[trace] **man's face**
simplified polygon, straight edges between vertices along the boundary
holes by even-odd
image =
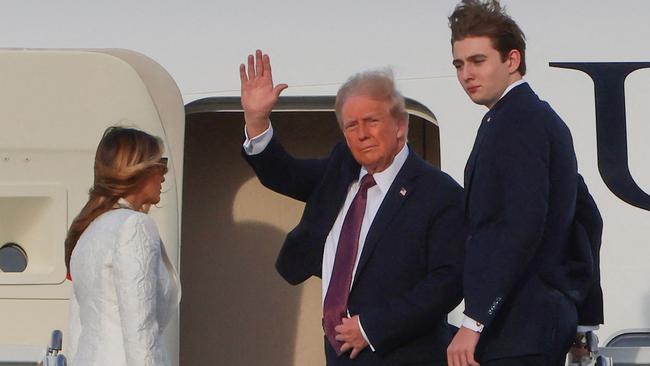
[[[472,101],[489,108],[493,107],[511,83],[521,78],[517,70],[519,64],[516,51],[510,53],[516,52],[515,58],[509,57],[502,61],[501,55],[493,46],[490,38],[483,36],[469,37],[453,43],[452,51],[453,57],[453,64],[456,69],[458,80]]]
[[[405,134],[407,130],[406,121],[399,121],[390,114],[391,103],[387,101],[379,101],[363,95],[351,95],[344,103],[341,110],[341,127],[347,143],[356,161],[366,168],[371,174],[385,170],[392,162],[394,158],[404,145],[405,141]]]

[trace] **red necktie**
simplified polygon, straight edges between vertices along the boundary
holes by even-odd
[[[324,327],[325,333],[330,343],[338,355],[341,355],[340,349],[343,343],[335,339],[336,334],[335,327],[341,323],[341,319],[347,316],[347,305],[349,292],[358,249],[358,243],[367,201],[367,190],[376,184],[371,174],[366,174],[361,180],[360,187],[352,202],[343,223],[336,252],[334,264],[323,306],[324,314]]]

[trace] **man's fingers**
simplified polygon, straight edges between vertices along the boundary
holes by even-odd
[[[250,80],[254,79],[255,75],[254,62],[254,56],[252,55],[248,55],[247,61],[248,71],[248,79]]]
[[[447,360],[448,366],[455,366],[455,363],[453,358],[453,354],[451,354],[448,350],[447,356]]]
[[[343,318],[342,317],[341,322],[339,325],[335,326],[335,331],[338,333],[342,333],[346,330],[346,326],[347,318]],[[285,84],[278,84],[274,89],[274,90],[277,88],[281,90],[279,91],[286,89],[287,85]]]
[[[351,344],[346,342],[346,343],[343,344],[340,349],[341,352],[344,353],[353,348]]]
[[[455,354],[452,347],[454,343],[455,337],[452,340],[451,344],[447,347],[447,360],[448,366],[456,366],[455,359],[454,361]]]
[[[455,349],[449,348],[448,348],[447,352],[447,356],[448,366],[460,366],[460,358],[458,353]]]
[[[244,83],[248,81],[248,79],[246,73],[245,65],[244,64],[240,64],[239,69],[240,77],[240,81],[242,85],[242,87]]]
[[[280,97],[279,96],[283,90],[284,90],[289,87],[288,86],[287,84],[279,84],[275,86],[273,90],[276,97]]]
[[[263,68],[262,72],[264,76],[268,76],[272,81],[272,72],[271,67],[270,58],[268,54],[264,54],[262,60],[262,64]]]
[[[344,338],[346,338],[343,334],[339,333],[335,336],[335,339],[338,341],[346,341],[346,339]]]
[[[473,353],[471,350],[467,350],[466,356],[468,365],[473,366],[479,366],[479,363],[475,361]]]
[[[361,349],[359,348],[353,348],[353,349],[350,355],[350,359],[355,359],[357,356],[361,351]]]
[[[465,352],[462,352],[462,353],[458,355],[458,365],[461,366],[467,366],[467,356],[465,356]]]
[[[262,51],[258,49],[255,54],[255,61],[256,65],[255,66],[256,74],[259,78],[260,77],[264,76],[264,71],[262,57]]]

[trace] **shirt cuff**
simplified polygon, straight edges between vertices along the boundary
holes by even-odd
[[[362,335],[364,339],[368,344],[370,348],[373,352],[375,352],[375,348],[374,347],[370,342],[362,326],[360,316],[358,318],[359,327]]]
[[[246,138],[243,144],[243,149],[247,155],[255,155],[261,153],[268,145],[273,135],[273,129],[269,120],[269,126],[264,132],[257,136],[250,139],[244,126],[244,134]]]
[[[477,321],[465,315],[462,322],[462,326],[478,333],[480,333],[483,331],[484,325]]]
[[[598,325],[592,326],[578,325],[577,328],[577,332],[580,333],[585,333],[590,331],[594,331],[599,329],[599,327]]]

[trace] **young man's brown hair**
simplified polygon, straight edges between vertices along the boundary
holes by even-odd
[[[468,37],[484,36],[488,37],[492,40],[493,46],[500,54],[504,62],[509,52],[514,49],[518,50],[521,55],[521,61],[518,70],[522,77],[526,73],[525,52],[525,35],[512,18],[505,13],[505,8],[501,6],[498,0],[489,0],[485,1],[477,0],[463,0],[455,9],[449,18],[449,25],[452,33],[451,42],[453,47],[454,42],[462,40]]]

